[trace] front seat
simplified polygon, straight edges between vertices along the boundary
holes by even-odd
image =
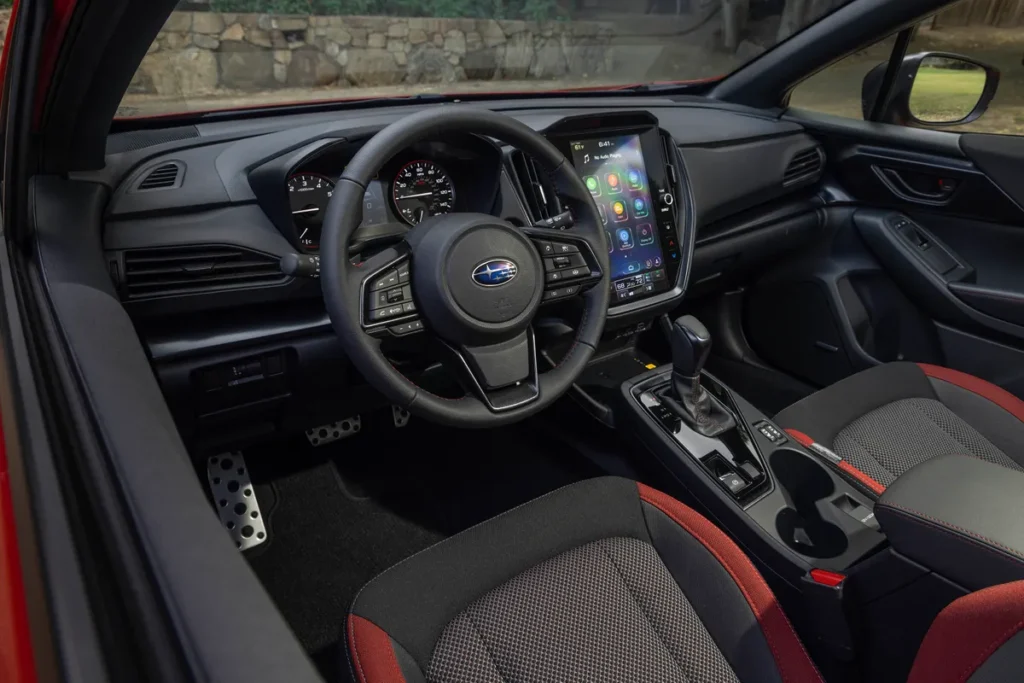
[[[991,383],[961,372],[932,365],[897,362],[883,365],[858,373],[818,392],[780,412],[774,421],[802,445],[821,451],[822,447],[843,460],[838,465],[852,481],[877,497],[901,475],[925,460],[945,455],[970,455],[1010,468],[1024,471],[1024,401]]]
[[[345,624],[348,665],[358,683],[673,683],[821,683],[821,677],[763,578],[738,547],[706,519],[667,495],[628,480],[602,477],[569,486],[504,514],[419,553],[379,575],[357,595]],[[1004,592],[978,602],[987,590],[962,599],[976,599],[944,622],[926,668],[915,681],[937,683],[946,679],[930,677],[937,671],[966,672],[963,682],[1009,648],[1009,654],[995,665],[1012,664],[1024,648],[1010,647],[1018,630],[1006,628],[1013,617],[1024,623],[1024,582],[990,589]],[[965,624],[974,629],[971,642],[955,649],[941,646]],[[1003,611],[979,625],[987,606]]]

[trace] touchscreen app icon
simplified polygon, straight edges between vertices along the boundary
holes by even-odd
[[[628,250],[634,248],[634,243],[632,231],[628,228],[619,228],[616,232],[616,237],[620,250]]]
[[[653,228],[650,224],[641,224],[637,226],[637,232],[639,239],[640,246],[648,246],[654,243],[655,240]]]
[[[627,181],[631,190],[639,190],[643,189],[643,176],[639,170],[634,168],[630,168],[627,173]]]
[[[634,212],[634,215],[638,218],[648,217],[649,213],[649,208],[645,199],[641,197],[637,197],[632,200]]]
[[[594,196],[600,196],[601,192],[599,182],[596,176],[585,176],[584,181],[590,193]]]
[[[612,215],[615,221],[620,222],[628,220],[625,203],[621,201],[615,201],[611,203]]]
[[[614,172],[609,172],[605,178],[609,193],[620,193],[622,190],[620,178],[619,174]]]

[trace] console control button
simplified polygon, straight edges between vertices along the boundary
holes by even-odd
[[[665,192],[660,198],[663,205],[668,206],[672,206],[674,203],[674,196],[669,192]]]
[[[756,464],[750,461],[745,461],[738,466],[740,470],[750,483],[755,483],[761,480],[764,476],[763,472],[759,469]]]
[[[381,274],[373,280],[370,287],[371,291],[375,291],[392,287],[399,284],[398,270],[391,270]]]
[[[737,474],[732,472],[721,475],[718,479],[735,497],[747,487],[747,483]]]
[[[786,441],[786,436],[770,423],[765,421],[756,425],[756,429],[766,438],[774,444],[780,444]]]

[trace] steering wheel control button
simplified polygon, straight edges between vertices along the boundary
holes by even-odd
[[[559,271],[547,272],[545,279],[547,283],[560,282],[563,278],[562,272]]]
[[[551,256],[555,254],[555,247],[553,243],[546,241],[539,240],[535,240],[535,243],[542,256],[546,257]]]
[[[387,303],[391,304],[398,303],[402,302],[404,298],[402,288],[395,288],[386,291],[386,295]]]
[[[403,304],[397,304],[374,310],[371,313],[371,320],[375,322],[401,316],[403,313]]]
[[[376,291],[382,289],[393,287],[399,284],[399,278],[397,270],[392,270],[384,273],[377,277],[371,284],[370,291]]]
[[[411,313],[417,311],[414,302],[408,301],[404,303],[403,302],[402,307],[403,313]]]
[[[399,266],[397,270],[398,281],[403,284],[408,283],[410,279],[410,265],[406,263]]]
[[[398,336],[409,334],[423,330],[423,324],[421,320],[416,320],[391,326],[388,328],[391,333]]]
[[[570,285],[562,287],[546,290],[543,298],[544,301],[549,301],[569,297],[579,293],[581,288],[580,285]]]
[[[555,254],[579,254],[579,249],[576,245],[565,243],[553,243]]]

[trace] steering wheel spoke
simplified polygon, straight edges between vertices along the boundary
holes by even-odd
[[[360,293],[361,325],[364,330],[376,336],[388,333],[395,336],[403,336],[424,330],[414,299],[411,269],[411,254],[408,245],[403,242],[376,253],[354,269],[353,278],[358,280],[358,289]]]
[[[475,395],[493,412],[498,413],[520,407],[537,400],[540,394],[536,347],[534,333],[532,327],[509,340],[484,346],[462,346],[458,348],[442,340],[441,345],[445,352],[444,364],[454,372],[466,389]]]
[[[545,277],[545,290],[542,302],[547,303],[577,295],[601,282],[603,273],[594,248],[603,250],[608,248],[594,237],[543,227],[525,228],[524,230],[534,243],[541,255],[544,263]],[[560,215],[569,215],[568,211]]]

